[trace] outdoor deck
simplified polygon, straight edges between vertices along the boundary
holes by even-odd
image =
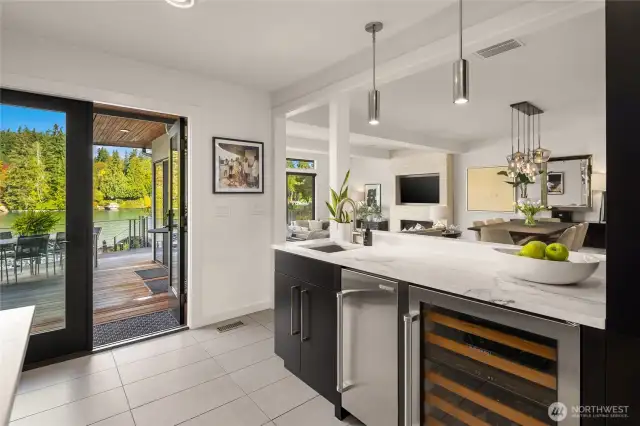
[[[93,295],[94,311],[94,325],[105,323],[169,309],[167,293],[152,294],[135,271],[160,267],[152,261],[151,247],[99,256],[99,266],[94,269],[94,291]],[[4,310],[23,306],[36,305],[36,311],[32,328],[34,334],[63,328],[65,307],[63,278],[58,267],[54,276],[53,267],[49,264],[49,274],[47,279],[45,265],[41,265],[40,275],[30,275],[29,269],[26,265],[15,284],[11,270],[9,283],[3,281],[0,285],[0,309]]]

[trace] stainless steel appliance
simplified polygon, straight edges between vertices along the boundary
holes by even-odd
[[[361,421],[368,426],[390,426],[398,424],[398,286],[397,282],[350,270],[342,269],[342,291],[337,294],[337,389],[342,395],[342,406]]]
[[[580,405],[580,331],[577,325],[541,318],[470,300],[447,295],[411,285],[409,291],[409,312],[404,315],[404,404],[403,417],[405,426],[433,426],[467,424],[480,425],[506,425],[517,424],[531,426],[554,425],[579,426],[580,418],[572,416],[571,407]]]

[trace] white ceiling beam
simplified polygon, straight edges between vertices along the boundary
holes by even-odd
[[[294,152],[322,154],[328,155],[328,140],[311,139],[296,137],[291,137],[287,136],[287,152],[296,153]],[[379,148],[351,145],[350,152],[350,157],[363,158],[370,158],[389,159],[391,156],[391,151]]]
[[[471,52],[511,38],[517,38],[563,22],[604,7],[604,0],[548,1],[536,0],[465,28],[465,52]],[[274,109],[290,117],[325,104],[336,94],[349,92],[367,87],[371,84],[370,59],[365,52],[361,52],[298,83],[272,93],[272,104]],[[388,52],[383,56],[392,58],[384,62],[380,61],[376,68],[378,85],[382,86],[386,83],[450,62],[456,58],[456,27],[452,25],[450,34],[435,40],[424,38],[424,29],[414,27],[410,29],[423,36],[425,44],[409,51],[401,51],[403,43],[397,42],[400,53],[394,56]],[[406,32],[384,41],[385,45],[393,45],[394,39],[401,36],[404,40],[407,36]],[[383,49],[383,43],[379,42],[379,49]]]

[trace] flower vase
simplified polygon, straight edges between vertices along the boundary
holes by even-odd
[[[530,227],[536,226],[536,221],[534,215],[535,214],[531,214],[525,213],[525,219],[524,224],[527,226],[532,226]]]

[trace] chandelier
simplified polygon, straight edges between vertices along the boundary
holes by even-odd
[[[523,174],[527,176],[531,182],[535,182],[536,176],[540,175],[540,165],[547,162],[551,156],[551,151],[541,147],[541,116],[544,111],[528,102],[522,102],[510,105],[511,109],[511,155],[507,155],[508,169],[507,173],[510,178],[516,178],[519,174]]]

